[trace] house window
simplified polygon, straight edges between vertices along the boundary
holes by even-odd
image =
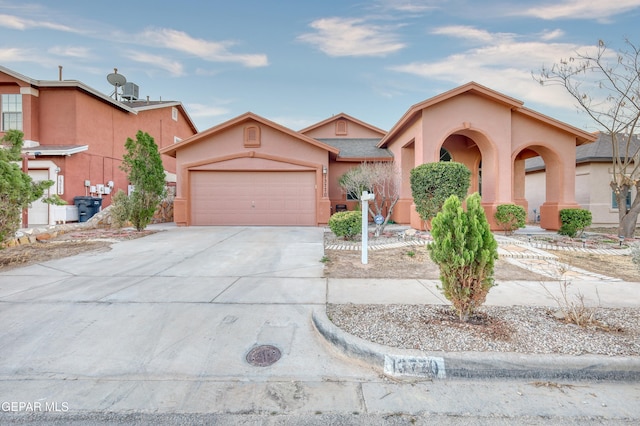
[[[364,189],[363,191],[357,192],[348,191],[346,194],[346,200],[349,201],[359,201],[362,194],[362,192],[366,191],[370,193],[374,192],[373,191]]]
[[[613,191],[611,192],[612,196],[611,208],[613,209],[617,209],[619,208],[616,196],[614,192]],[[631,207],[631,190],[629,189],[627,193],[626,200],[626,210],[628,211]]]
[[[172,107],[172,118],[174,121],[178,121],[178,109],[176,107]]]
[[[182,141],[182,139],[176,136],[174,136],[174,143],[178,143]]]
[[[347,135],[347,121],[343,119],[336,121],[336,135]]]
[[[358,201],[360,197],[359,198],[359,194],[349,191],[346,195],[346,200],[349,201]]]
[[[2,113],[2,131],[15,130],[23,130],[22,111],[22,95],[18,94],[2,94],[2,101],[1,109]]]
[[[244,130],[244,147],[259,147],[261,143],[260,127],[256,126],[247,126]]]

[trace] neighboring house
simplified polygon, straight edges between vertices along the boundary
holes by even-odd
[[[48,195],[57,194],[73,206],[75,196],[91,195],[103,198],[102,205],[107,207],[111,202],[111,195],[119,189],[127,191],[129,183],[125,173],[120,168],[127,138],[134,138],[138,130],[149,133],[160,148],[171,145],[196,133],[197,129],[180,102],[166,101],[160,102],[140,101],[130,96],[126,102],[114,99],[78,81],[70,80],[45,81],[32,79],[4,67],[0,66],[1,121],[0,126],[0,138],[9,129],[21,130],[24,134],[23,154],[28,155],[28,173],[36,180],[48,179],[55,182]],[[56,223],[52,207],[37,200],[29,210],[29,225]],[[175,159],[164,156],[163,160],[169,181],[175,180]]]
[[[364,161],[395,161],[401,172],[402,182],[401,197],[392,215],[395,222],[421,228],[422,224],[413,204],[409,180],[410,170],[421,164],[440,160],[443,150],[454,160],[465,164],[472,172],[471,192],[480,191],[487,216],[494,227],[493,214],[499,204],[515,203],[528,207],[525,191],[525,159],[541,155],[548,167],[550,177],[544,188],[545,195],[540,206],[542,226],[548,229],[559,229],[559,209],[577,207],[574,190],[576,146],[594,141],[596,136],[526,108],[518,101],[473,82],[412,106],[389,133],[344,114],[340,114],[297,132],[252,113],[246,113],[160,151],[177,159],[177,194],[174,207],[175,220],[178,225],[324,225],[338,204],[351,203],[336,181],[344,172]]]
[[[591,211],[593,225],[617,225],[619,221],[618,211],[619,207],[609,183],[612,179],[612,162],[613,158],[611,138],[610,134],[598,133],[598,138],[594,143],[576,147],[576,171],[575,186],[576,200],[581,207]],[[540,158],[534,158],[526,161],[526,191],[530,206],[529,213],[533,219],[533,209],[537,209],[543,199],[540,189],[545,187],[546,181],[545,165]],[[630,152],[636,152],[640,146],[640,138],[636,135],[631,138]],[[635,188],[632,188],[627,195],[627,202],[625,207],[629,208],[632,202],[637,196]]]

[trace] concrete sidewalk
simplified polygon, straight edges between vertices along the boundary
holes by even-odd
[[[63,420],[99,413],[199,413],[310,416],[327,413],[383,415],[401,413],[458,416],[469,410],[479,416],[556,416],[640,419],[639,382],[593,383],[567,394],[532,387],[522,380],[477,382],[458,379],[437,380],[386,376],[383,366],[341,350],[340,338],[356,351],[367,346],[335,330],[335,342],[316,330],[332,326],[323,315],[325,303],[445,303],[431,280],[343,280],[323,278],[323,229],[317,228],[204,227],[182,228],[155,226],[160,232],[144,238],[116,243],[110,251],[89,253],[0,273],[0,403],[0,423],[31,414],[15,403],[36,403],[48,408],[41,416],[61,415]],[[490,295],[489,304],[548,304],[552,301],[538,283],[504,281]],[[460,373],[468,366],[495,367],[492,377],[501,377],[497,368],[516,370],[519,365],[531,370],[541,365],[514,355],[510,360],[495,354],[469,354],[456,361]],[[585,367],[594,372],[614,369],[600,378],[591,373],[582,378],[637,379],[638,359],[616,360],[600,356]],[[638,306],[640,283],[610,282],[598,290],[604,306]],[[272,344],[281,350],[281,358],[267,367],[248,364],[246,356],[254,347]],[[582,356],[579,363],[545,361],[568,369],[585,368]],[[576,285],[587,295],[598,281],[582,281]],[[598,404],[575,404],[591,394],[599,394]],[[496,404],[496,394],[510,404]],[[377,353],[396,353],[387,347]],[[448,358],[448,371],[456,371]],[[432,354],[409,354],[421,358]],[[546,377],[559,377],[556,371]],[[526,401],[517,394],[528,395]]]

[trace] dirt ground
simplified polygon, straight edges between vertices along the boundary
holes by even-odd
[[[425,246],[418,246],[368,251],[368,265],[361,264],[361,252],[348,250],[325,250],[325,276],[335,278],[391,278],[408,279],[413,278],[439,280],[439,267],[432,262]],[[551,278],[533,273],[502,260],[498,260],[495,265],[495,280],[524,280],[547,281]]]
[[[132,229],[92,229],[68,233],[51,240],[12,247],[0,248],[0,271],[5,271],[15,268],[71,256],[90,251],[110,250],[110,246],[113,242],[138,238],[151,234],[156,231],[146,231],[138,232]]]
[[[589,253],[558,251],[548,251],[558,257],[559,261],[586,270],[632,282],[640,282],[640,272],[637,267],[632,261],[630,256],[618,256],[600,255]]]

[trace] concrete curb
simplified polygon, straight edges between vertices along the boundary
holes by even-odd
[[[368,364],[388,375],[400,377],[419,377],[435,379],[456,378],[480,378],[484,379],[503,378],[583,380],[632,381],[640,381],[640,357],[610,357],[595,355],[583,355],[579,356],[542,354],[527,354],[492,352],[427,353],[416,350],[406,350],[389,347],[370,342],[349,334],[334,325],[327,316],[324,308],[313,309],[311,320],[314,327],[325,340],[345,355]]]

